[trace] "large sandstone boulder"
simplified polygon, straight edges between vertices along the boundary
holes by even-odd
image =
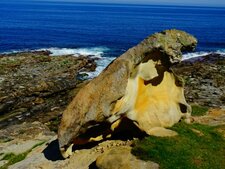
[[[170,127],[176,123],[183,117],[189,117],[191,112],[191,108],[185,101],[182,81],[174,74],[170,67],[174,64],[179,63],[182,58],[182,51],[193,50],[197,44],[197,40],[191,35],[179,30],[167,30],[162,32],[154,34],[144,40],[136,46],[130,49],[112,62],[100,75],[92,80],[89,84],[82,88],[64,112],[58,134],[60,148],[64,157],[68,157],[71,153],[72,146],[71,145],[81,143],[84,138],[90,141],[97,141],[109,137],[111,132],[120,125],[123,118],[128,118],[141,130],[150,135],[163,136],[167,136],[176,135],[176,133],[163,127]],[[84,134],[88,133],[89,138]],[[94,133],[99,130],[98,134]],[[100,128],[101,124],[104,127]]]

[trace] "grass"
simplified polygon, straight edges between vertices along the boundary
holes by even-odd
[[[184,77],[184,84],[186,85],[190,85],[191,83],[191,78],[190,77],[186,77],[185,79]]]
[[[44,141],[42,142],[41,142],[35,145],[29,150],[27,150],[27,151],[20,154],[16,155],[13,153],[9,153],[4,155],[4,157],[0,160],[7,160],[8,162],[4,165],[0,167],[0,169],[7,169],[9,166],[21,161],[25,159],[28,154],[35,148],[45,143]]]
[[[58,116],[50,120],[48,124],[47,125],[50,130],[56,132],[57,133],[58,132],[58,128],[61,121],[61,116]]]
[[[8,160],[8,161],[4,166],[0,167],[0,169],[7,169],[8,167],[9,166],[16,163],[21,161],[24,160],[29,152],[25,152],[18,155],[14,155],[16,154],[10,153],[5,155],[2,160]]]
[[[132,149],[132,153],[138,157],[144,160],[150,160],[158,163],[161,169],[213,169],[211,168],[220,169],[225,169],[225,142],[224,137],[217,132],[215,127],[208,126],[199,124],[186,124],[183,122],[181,122],[172,127],[172,130],[176,131],[180,134],[175,137],[165,138],[167,137],[156,137],[150,136],[136,143],[135,147]],[[194,132],[197,130],[202,133]]]
[[[208,108],[206,107],[196,105],[192,105],[192,115],[195,116],[201,116],[205,115],[208,110]]]
[[[4,143],[9,142],[13,140],[14,139],[10,138],[4,137],[6,138],[0,138],[0,143]],[[1,152],[0,154],[1,156]]]

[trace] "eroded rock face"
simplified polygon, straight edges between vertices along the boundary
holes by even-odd
[[[118,127],[123,118],[127,118],[133,121],[139,129],[149,134],[160,136],[168,136],[175,135],[175,132],[167,130],[163,127],[169,127],[178,122],[181,118],[190,116],[191,110],[190,106],[185,101],[182,81],[174,74],[170,67],[174,64],[181,61],[182,51],[189,50],[193,50],[197,44],[197,40],[191,35],[179,30],[168,30],[163,32],[154,34],[146,39],[136,46],[130,49],[111,63],[102,73],[83,88],[79,92],[64,112],[58,134],[60,147],[62,154],[66,157],[71,153],[65,152],[66,148],[72,143],[76,144],[80,142],[79,137],[92,128],[104,124],[105,131],[97,135],[91,135],[88,141],[97,141],[109,137],[111,132]]]

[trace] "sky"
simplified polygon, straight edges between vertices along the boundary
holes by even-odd
[[[101,3],[115,3],[132,4],[148,4],[171,5],[179,5],[196,6],[216,6],[225,7],[225,0],[38,0],[41,1],[57,1],[55,2],[64,1],[74,2],[78,2]]]

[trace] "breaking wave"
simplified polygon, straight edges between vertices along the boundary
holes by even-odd
[[[107,54],[110,50],[109,48],[105,47],[93,47],[91,48],[74,48],[76,49],[70,48],[56,48],[38,49],[41,50],[46,50],[50,51],[52,56],[69,55],[74,55],[75,57],[84,56],[88,56],[96,59],[97,68],[96,69],[94,72],[79,72],[82,73],[86,73],[88,76],[88,78],[93,78],[99,75],[115,58],[116,57],[111,57]]]
[[[101,58],[104,54],[106,52],[110,50],[109,48],[103,47],[95,47],[91,48],[73,48],[75,49],[71,48],[55,48],[39,49],[42,50],[46,50],[50,51],[52,56],[69,55],[79,56],[83,55],[84,56],[91,56],[97,58]]]
[[[183,59],[181,60],[187,60],[188,59],[200,57],[205,56],[211,54],[217,54],[224,55],[225,57],[225,50],[218,50],[214,52],[207,52],[203,51],[199,52],[195,52],[187,53],[183,55]]]
[[[201,51],[203,52],[194,52],[183,54],[183,59],[181,60],[185,60],[198,57],[205,56],[209,54],[211,54],[211,52],[207,52]]]

